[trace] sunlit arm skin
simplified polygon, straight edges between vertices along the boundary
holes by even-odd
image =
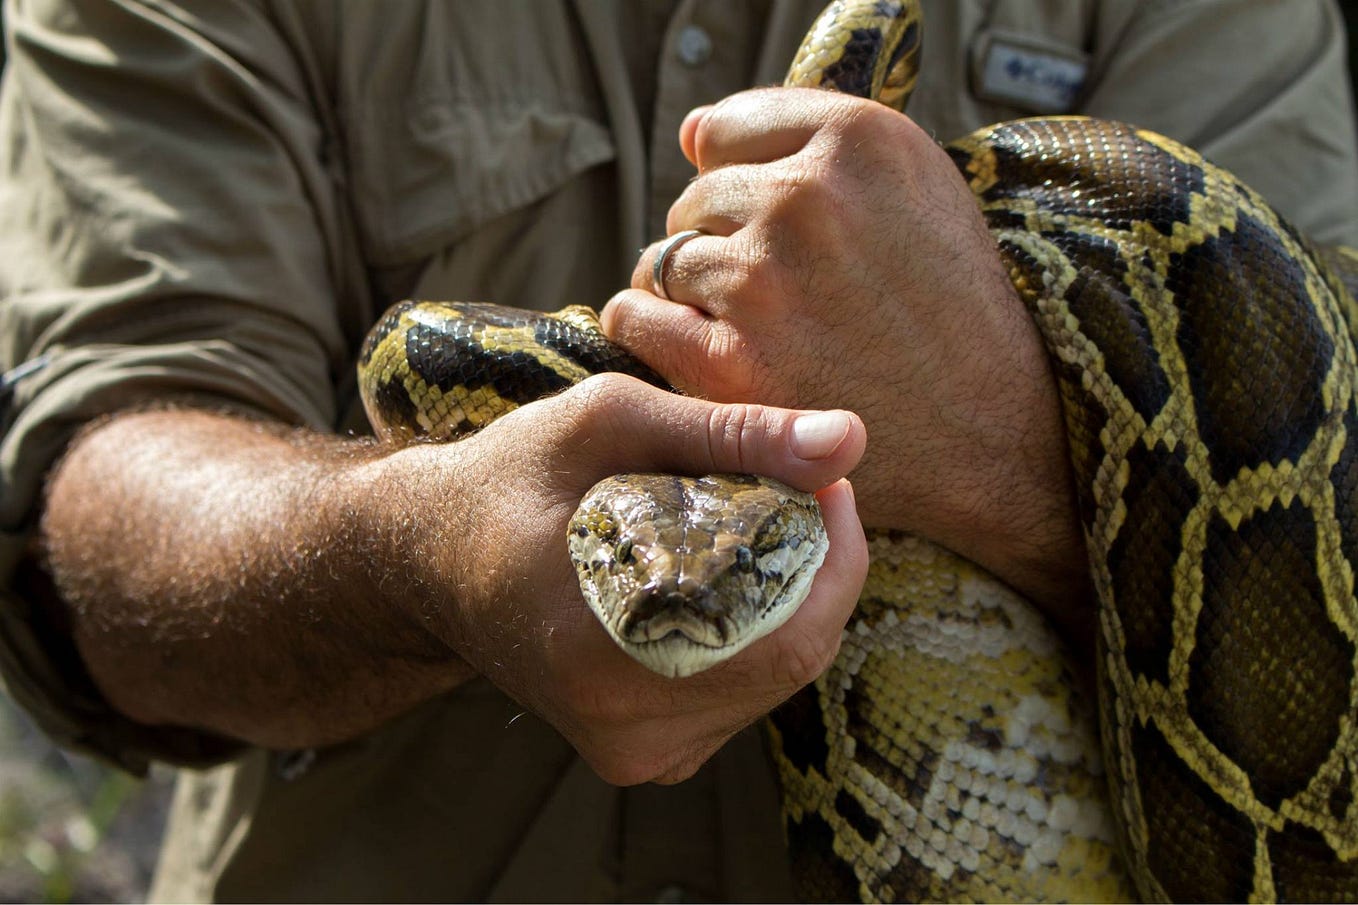
[[[91,676],[115,708],[142,723],[201,727],[269,747],[296,748],[357,736],[415,704],[481,673],[555,725],[605,779],[621,783],[684,779],[733,734],[820,673],[833,656],[867,568],[865,545],[845,475],[857,462],[866,443],[862,421],[845,411],[819,415],[682,398],[609,374],[505,417],[468,441],[391,450],[203,411],[181,409],[119,415],[81,434],[50,480],[41,526],[46,559]],[[564,548],[565,526],[582,493],[607,474],[644,469],[685,472],[756,471],[820,493],[831,541],[830,554],[805,605],[788,625],[711,672],[678,682],[651,674],[621,653],[585,608]]]

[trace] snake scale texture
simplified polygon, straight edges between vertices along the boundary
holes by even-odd
[[[766,720],[780,776],[793,876],[806,900],[1025,900],[1358,901],[1358,604],[1358,411],[1354,344],[1357,253],[1314,247],[1241,182],[1175,141],[1122,124],[1071,116],[996,124],[947,147],[977,198],[1013,280],[1043,334],[1062,395],[1098,607],[1097,681],[1032,605],[977,567],[921,539],[888,532],[870,538],[873,565],[831,670]],[[527,400],[607,368],[664,383],[603,340],[587,308],[546,316],[487,306],[405,301],[375,326],[360,360],[360,385],[377,433],[394,440],[452,438]],[[833,2],[799,51],[788,84],[823,85],[902,105],[913,86],[922,25],[916,3]],[[731,570],[762,575],[785,562],[789,531],[747,526],[762,539],[734,542]],[[622,516],[583,507],[571,534],[623,538]],[[594,543],[580,574],[639,558],[630,534],[623,549]],[[699,496],[743,498],[758,482],[740,479]],[[475,352],[473,363],[447,360],[452,349]]]

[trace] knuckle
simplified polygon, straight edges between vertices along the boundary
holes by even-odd
[[[705,198],[711,193],[715,174],[710,171],[694,175],[671,205],[666,218],[666,234],[671,235],[683,227],[685,214],[689,212],[703,207]],[[664,240],[663,238],[652,243],[647,250],[649,254],[642,256],[653,258]],[[700,126],[699,135],[705,135]]]
[[[746,466],[746,458],[740,438],[744,433],[744,426],[748,405],[730,405],[713,409],[709,417],[708,433],[710,446],[709,457],[715,468],[727,468],[723,463],[734,460],[734,470],[743,471]]]
[[[705,160],[714,154],[719,154],[728,132],[730,123],[743,121],[756,114],[760,105],[759,91],[747,91],[728,96],[714,104],[698,123],[693,136],[695,152],[701,169]]]
[[[778,300],[782,298],[785,274],[780,265],[768,252],[768,247],[756,247],[751,243],[727,263],[727,273],[733,287],[733,300],[739,310],[754,311],[772,308]]]
[[[736,101],[730,97],[717,103],[699,122],[694,132],[693,138],[695,158],[700,172],[708,170],[711,166],[713,161],[720,158],[725,142],[723,135],[728,131],[727,124],[734,111],[731,109]]]
[[[789,161],[783,171],[774,177],[762,230],[765,245],[754,269],[762,292],[775,294],[787,290],[786,278],[795,273],[810,249],[820,249],[824,255],[836,256],[842,254],[842,243],[855,227],[851,195],[852,184],[844,172],[845,163],[838,156],[807,153]]]
[[[858,97],[839,95],[840,102],[832,111],[827,122],[827,130],[843,140],[857,143],[866,139],[889,141],[896,140],[912,142],[924,133],[919,128],[909,129],[912,123],[907,116],[881,103]]]
[[[542,412],[534,435],[537,442],[557,450],[577,448],[597,437],[615,434],[624,428],[629,412],[636,410],[635,395],[640,382],[626,375],[611,372],[593,375],[553,397],[535,403],[527,408]],[[512,411],[508,417],[518,413]]]
[[[567,408],[563,416],[578,428],[589,428],[611,420],[620,408],[620,403],[630,396],[635,381],[623,374],[608,372],[590,376],[556,398]]]
[[[720,402],[749,398],[753,384],[757,351],[747,340],[740,329],[725,320],[708,319],[700,323],[694,318],[691,330],[677,330],[663,359],[651,364],[685,394]]]
[[[709,416],[708,432],[710,445],[709,454],[715,466],[721,463],[733,463],[734,471],[743,472],[750,470],[758,458],[756,452],[760,444],[771,432],[771,412],[763,406],[755,404],[733,403],[714,408]]]
[[[611,785],[621,787],[634,786],[649,782],[665,773],[666,765],[653,758],[622,754],[612,751],[601,752],[580,752],[601,780]]]
[[[769,175],[770,190],[769,194],[768,217],[772,222],[797,226],[807,225],[808,215],[821,212],[828,202],[834,159],[807,151],[786,160]]]
[[[573,716],[572,723],[589,729],[590,738],[605,738],[620,732],[645,717],[643,709],[631,695],[617,693],[612,685],[599,682],[598,675],[588,670],[567,670],[558,678],[556,694],[563,708]]]
[[[715,138],[718,131],[717,127],[718,121],[730,103],[729,99],[721,100],[699,120],[694,131],[693,139],[695,155],[700,164],[703,160],[711,155]]]
[[[663,741],[654,730],[654,710],[645,703],[622,694],[601,692],[596,682],[590,689],[581,688],[572,724],[585,728],[572,744],[602,780],[616,786],[630,786],[653,781],[676,773],[676,765],[681,765],[684,747]]]
[[[742,333],[724,324],[718,324],[703,337],[702,356],[707,367],[718,378],[714,385],[723,391],[720,395],[725,398],[739,398],[749,392],[751,364],[756,353]]]
[[[654,776],[650,781],[660,785],[676,785],[693,777],[710,756],[710,752],[700,752],[690,756],[683,757]]]
[[[648,291],[652,288],[651,284],[652,268],[654,260],[658,252],[658,243],[653,243],[644,249],[638,259],[631,276],[629,286],[634,289]]]
[[[839,651],[840,641],[839,636],[827,639],[805,635],[782,647],[776,664],[778,680],[796,688],[800,688],[816,680],[830,667]]]

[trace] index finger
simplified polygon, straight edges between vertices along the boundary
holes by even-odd
[[[680,140],[686,157],[702,172],[732,163],[764,163],[790,156],[800,151],[822,126],[847,105],[861,102],[833,92],[813,89],[767,88],[745,91],[731,96],[710,107],[702,107],[690,113],[681,127]]]

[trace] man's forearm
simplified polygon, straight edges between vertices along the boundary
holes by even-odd
[[[381,558],[354,507],[382,502],[372,485],[372,449],[336,438],[303,436],[245,420],[184,410],[119,416],[83,435],[57,470],[50,485],[42,529],[49,568],[67,608],[77,644],[96,682],[114,706],[143,723],[200,726],[270,747],[297,747],[348,738],[465,679],[472,672],[407,609],[391,603],[405,598],[372,563]]]
[[[353,736],[478,672],[557,728],[601,776],[618,783],[684,779],[734,733],[812,679],[829,664],[863,581],[868,551],[845,475],[861,458],[867,437],[856,415],[716,404],[665,392],[633,378],[606,374],[508,414],[456,444],[415,444],[393,453],[192,411],[123,415],[79,438],[51,480],[43,524],[50,568],[68,608],[79,648],[112,704],[136,720],[205,727],[274,748],[313,745]],[[618,649],[585,605],[565,545],[566,527],[581,497],[597,480],[627,470],[700,474],[744,469],[819,494],[831,547],[806,600],[785,626],[704,675],[678,682],[649,672]]]

